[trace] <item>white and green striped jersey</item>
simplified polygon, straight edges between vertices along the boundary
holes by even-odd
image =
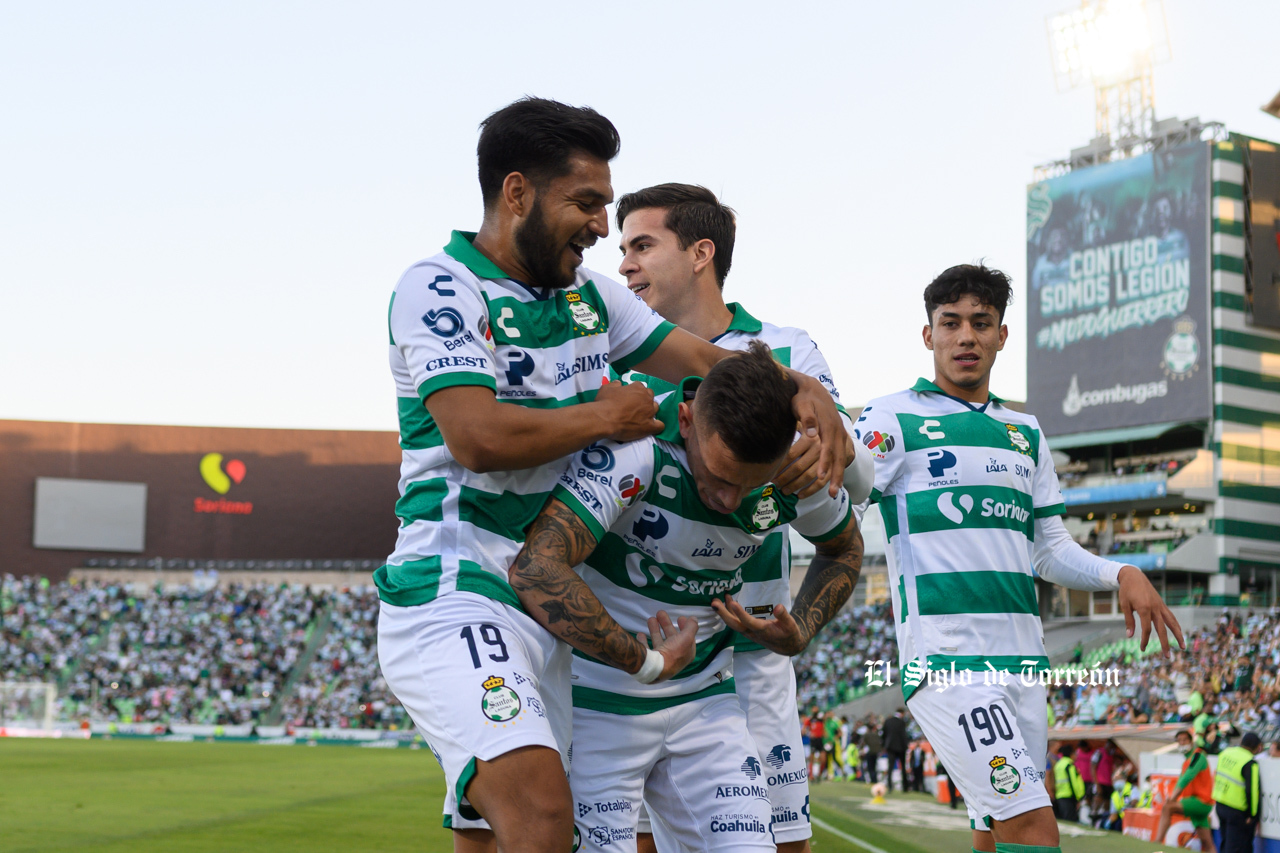
[[[746,351],[751,340],[759,339],[770,347],[776,360],[781,364],[818,379],[831,394],[851,433],[852,424],[840,402],[840,397],[827,362],[815,343],[804,330],[793,327],[780,327],[758,320],[737,303],[726,303],[733,317],[726,331],[711,341],[727,350]],[[789,538],[782,528],[785,558],[763,575],[745,583],[737,597],[744,606],[771,610],[777,604],[791,605],[790,590],[790,561]],[[641,381],[661,396],[673,390],[675,386],[654,377],[633,372],[625,378],[629,381]],[[740,634],[734,634],[733,644],[736,651],[760,650],[764,647]]]
[[[870,401],[856,424],[858,439],[875,457],[875,486],[868,502],[879,502],[885,526],[889,576],[896,619],[903,690],[907,697],[921,684],[925,665],[930,669],[985,670],[991,667],[1018,673],[1029,659],[1048,667],[1038,610],[1032,563],[1036,519],[1062,513],[1065,507],[1048,447],[1034,417],[1008,408],[994,395],[980,407],[943,393],[934,383],[921,378],[911,389]]]
[[[373,575],[383,601],[400,606],[420,605],[455,590],[477,593],[520,607],[506,573],[523,543],[524,531],[538,513],[570,456],[535,468],[479,474],[469,470],[453,459],[424,403],[431,393],[450,386],[475,385],[493,390],[501,402],[543,409],[592,401],[612,365],[624,370],[648,357],[674,328],[618,283],[581,268],[568,289],[534,288],[511,278],[471,245],[474,234],[455,231],[444,252],[411,267],[397,283],[389,310],[390,362],[398,399],[402,460],[396,513],[401,522],[395,551]]]
[[[701,502],[679,431],[676,411],[683,396],[698,380],[690,379],[662,402],[658,417],[667,426],[659,436],[625,444],[601,441],[574,456],[552,493],[577,514],[597,538],[597,547],[577,570],[616,621],[628,632],[648,632],[647,619],[664,608],[674,619],[684,615],[699,621],[695,660],[668,682],[644,685],[627,673],[574,651],[573,698],[575,706],[619,714],[641,714],[733,689],[730,666],[733,652],[732,633],[711,607],[712,599],[738,594],[744,585],[786,570],[786,524],[817,543],[837,536],[848,523],[852,511],[846,491],[831,499],[825,490],[800,502],[768,485],[746,497],[738,510],[728,515],[713,512]]]

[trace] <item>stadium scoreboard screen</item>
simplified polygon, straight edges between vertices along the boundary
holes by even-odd
[[[1209,301],[1209,143],[1199,142],[1079,170],[1028,187],[1027,212],[1028,407],[1050,436],[1207,418],[1211,417]]]

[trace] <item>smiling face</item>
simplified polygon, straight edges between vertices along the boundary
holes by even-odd
[[[663,208],[642,208],[629,214],[622,224],[621,249],[623,256],[618,272],[626,278],[628,287],[659,314],[665,317],[680,316],[682,305],[696,297],[694,283],[697,270],[697,242],[681,250],[678,235],[666,227],[667,210]]]
[[[569,157],[569,173],[537,185],[536,196],[527,215],[516,220],[513,233],[514,251],[520,262],[533,278],[528,284],[541,287],[565,288],[573,284],[577,269],[582,264],[584,250],[609,233],[606,207],[613,199],[610,168],[607,162],[581,153]]]
[[[1003,349],[1008,334],[1007,327],[1001,324],[997,309],[981,303],[976,296],[965,294],[955,302],[937,305],[930,325],[923,328],[924,345],[934,353],[935,383],[947,393],[976,402],[985,402],[990,373],[998,352]]]
[[[777,459],[766,463],[746,463],[739,460],[716,433],[710,430],[691,403],[680,403],[678,414],[680,432],[685,441],[690,472],[693,476],[700,500],[708,509],[721,514],[729,514],[737,510],[747,495],[768,483],[785,458],[785,453]]]

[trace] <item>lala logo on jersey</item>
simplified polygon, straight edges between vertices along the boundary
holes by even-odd
[[[778,524],[780,514],[776,500],[773,496],[773,485],[765,487],[760,498],[756,504],[752,518],[752,525],[758,530],[763,530]]]
[[[862,440],[864,444],[872,451],[874,456],[878,458],[886,458],[887,454],[896,446],[896,440],[892,435],[875,430],[872,430],[865,435]]]
[[[614,500],[620,507],[627,508],[635,504],[643,492],[645,487],[642,481],[633,474],[626,474],[619,482],[619,497]]]
[[[578,292],[567,292],[565,297],[575,324],[581,329],[589,334],[594,334],[600,323],[600,317],[593,307],[584,301]]]
[[[1017,451],[1024,454],[1030,455],[1031,451],[1031,444],[1027,437],[1020,432],[1015,424],[1005,424],[1010,442]]]

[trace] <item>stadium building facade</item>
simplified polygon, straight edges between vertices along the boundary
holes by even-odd
[[[397,525],[395,514],[400,450],[395,432],[217,428],[20,421],[0,421],[0,574],[41,575],[57,581],[81,566],[118,569],[289,570],[339,569],[372,571],[394,547]]]
[[[1055,164],[1059,173],[1028,187],[1028,410],[1037,416],[1053,447],[1067,505],[1068,527],[1086,548],[1145,570],[1170,604],[1269,605],[1280,602],[1280,146],[1194,122],[1158,122],[1176,131],[1147,141],[1145,153],[1109,162]],[[1069,591],[1041,582],[1041,607],[1044,618],[1117,618],[1116,593]]]

